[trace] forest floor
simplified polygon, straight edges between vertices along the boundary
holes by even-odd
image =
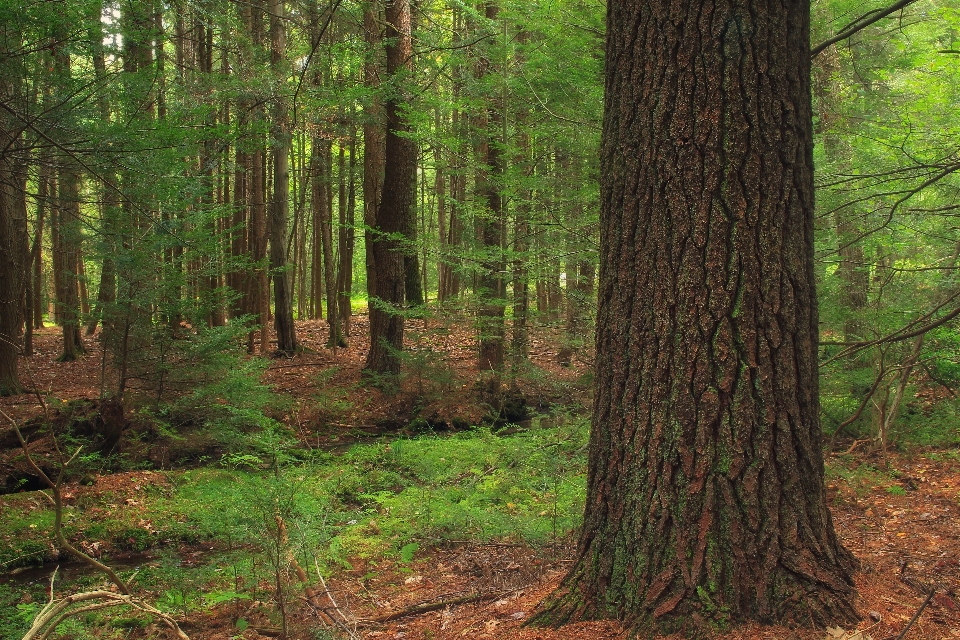
[[[960,639],[960,451],[916,449],[880,456],[857,451],[827,458],[830,504],[839,536],[862,564],[856,578],[862,620],[849,640],[897,640],[932,589],[935,593],[925,610],[902,638],[906,640]],[[557,630],[523,627],[541,599],[558,585],[572,555],[574,542],[568,535],[545,547],[530,546],[521,540],[450,541],[420,550],[410,563],[354,558],[326,581],[339,610],[321,593],[318,597],[332,627],[345,627],[353,637],[389,640],[474,638],[539,640],[627,638],[627,634],[615,621],[573,624]],[[309,351],[291,359],[272,360],[263,380],[294,399],[283,416],[306,444],[338,445],[406,431],[418,419],[435,428],[474,424],[491,413],[469,381],[476,378],[474,342],[468,328],[452,329],[412,320],[407,336],[413,352],[424,354],[398,393],[385,393],[359,385],[365,347],[360,339],[335,354],[326,348],[327,330],[324,322],[298,323],[299,338]],[[64,401],[99,398],[101,364],[98,342],[88,338],[89,355],[74,363],[57,363],[59,331],[48,327],[37,336],[36,352],[22,378],[46,397]],[[268,616],[266,602],[238,600],[191,611],[180,617],[185,631],[196,640],[277,637],[276,618]],[[556,354],[557,335],[548,330],[534,338],[531,353],[540,373],[522,380],[523,395],[534,410],[560,400],[588,403],[583,377],[590,367],[582,361],[562,368]],[[169,482],[168,475],[151,471],[129,471],[98,477],[94,487],[72,482],[64,488],[72,499],[136,505],[140,491]],[[717,631],[714,637],[724,640],[753,638],[811,640],[838,638],[822,631],[745,625]],[[291,605],[291,638],[341,637],[316,635],[320,620],[301,594]],[[34,395],[0,399],[0,408],[22,423],[43,411]],[[184,545],[177,551],[183,565],[212,551],[208,540]],[[165,637],[166,632],[154,626],[125,629],[123,638]],[[0,521],[18,514],[0,495]],[[365,316],[354,318],[354,335],[365,335]],[[12,465],[13,452],[0,460]],[[20,603],[29,603],[32,597],[25,593]],[[248,622],[239,630],[238,617]]]

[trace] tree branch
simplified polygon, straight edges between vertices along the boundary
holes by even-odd
[[[838,33],[834,36],[813,47],[811,51],[811,58],[814,58],[831,45],[846,39],[874,23],[895,12],[903,9],[917,0],[901,0],[888,7],[874,10],[865,14],[846,26]]]

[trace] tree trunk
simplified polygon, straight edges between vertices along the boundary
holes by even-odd
[[[400,370],[399,352],[402,348],[404,327],[403,306],[405,298],[405,249],[396,236],[403,234],[412,215],[415,199],[417,148],[415,141],[409,137],[410,127],[403,113],[408,99],[404,85],[412,69],[412,32],[409,0],[390,0],[386,6],[387,44],[386,48],[387,72],[396,85],[386,102],[386,116],[387,126],[383,191],[371,239],[375,268],[374,295],[370,302],[370,348],[364,369],[377,374],[398,374]]]
[[[605,112],[601,154],[601,265],[594,411],[583,527],[573,568],[534,620],[553,625],[576,619],[616,617],[645,632],[709,634],[712,623],[749,620],[818,625],[854,623],[853,557],[839,544],[826,502],[818,398],[818,321],[813,268],[813,176],[808,1],[680,4],[665,0],[612,0],[608,6]]]
[[[346,194],[346,204],[340,207],[341,214],[339,238],[339,259],[336,290],[338,297],[339,321],[341,336],[350,337],[352,309],[351,304],[353,275],[353,262],[355,243],[355,211],[356,207],[354,178],[355,170],[356,136],[355,131],[351,136],[349,148],[350,152],[347,167],[346,186],[340,188],[340,195],[341,201]],[[341,160],[341,173],[345,170]],[[341,148],[341,159],[344,153]],[[345,181],[341,177],[341,185]],[[346,346],[345,342],[340,346]]]
[[[43,272],[43,232],[45,213],[49,206],[49,187],[51,179],[50,163],[48,154],[41,154],[38,183],[37,215],[31,252],[31,263],[33,271],[32,285],[33,325],[34,330],[43,328],[43,293],[44,289]]]
[[[6,114],[0,114],[0,397],[22,393],[17,366],[20,353],[19,331],[22,319],[20,305],[23,293],[22,235],[26,232],[25,169],[20,158],[19,137]],[[13,76],[5,65],[0,65],[0,88],[6,96],[13,95]],[[0,42],[6,50],[8,43],[5,39]]]
[[[277,335],[277,351],[287,355],[295,354],[298,347],[293,315],[293,293],[291,275],[287,269],[287,258],[289,203],[289,155],[291,142],[286,101],[282,95],[286,74],[285,49],[286,45],[285,14],[284,0],[270,0],[271,65],[274,73],[277,93],[274,97],[273,130],[274,145],[273,150],[273,200],[271,208],[270,233],[270,261],[273,272],[275,328]]]
[[[65,362],[72,361],[85,351],[80,334],[79,262],[81,241],[80,212],[80,186],[81,180],[79,169],[71,159],[65,159],[60,168],[59,217],[60,245],[61,249],[60,264],[60,276],[61,288],[58,298],[58,304],[63,332],[63,350],[58,361]]]
[[[326,300],[326,317],[329,328],[327,346],[334,349],[345,344],[339,331],[339,315],[337,310],[338,298],[336,290],[336,272],[334,263],[332,223],[333,215],[331,198],[332,166],[331,157],[332,145],[331,140],[322,140],[323,165],[326,169],[325,174],[326,180],[321,182],[322,189],[317,194],[322,201],[321,217],[318,221],[322,245],[324,296]]]
[[[372,300],[375,296],[377,273],[373,248],[374,241],[373,232],[376,222],[383,186],[385,163],[385,140],[384,111],[379,93],[381,64],[379,59],[382,48],[382,36],[378,17],[382,6],[382,0],[371,0],[365,4],[363,16],[364,34],[368,52],[364,65],[364,84],[372,93],[369,105],[365,108],[363,131],[364,141],[363,192],[365,254],[366,276],[368,300]]]
[[[531,155],[531,138],[528,132],[528,109],[522,105],[516,115],[517,152],[514,162],[519,169],[524,183],[519,188],[514,221],[512,273],[513,319],[510,348],[511,364],[511,384],[513,391],[517,391],[517,378],[529,358],[529,331],[528,326],[529,304],[529,276],[530,218],[533,194],[531,189],[527,186],[533,174],[534,164]],[[529,41],[529,32],[521,25],[515,38],[518,46],[516,66],[522,69],[525,61],[525,47]]]
[[[501,191],[505,168],[505,160],[501,132],[504,122],[502,95],[488,99],[486,117],[478,123],[481,142],[478,148],[478,160],[481,166],[477,176],[477,191],[485,207],[478,220],[478,235],[483,249],[477,281],[477,293],[480,299],[477,317],[480,336],[478,369],[491,375],[489,390],[497,392],[504,364],[504,337],[505,281],[502,275],[504,269],[502,248],[505,210]],[[498,19],[499,8],[497,2],[486,2],[485,17],[489,23],[495,24]],[[490,61],[485,53],[478,61],[476,76],[481,81],[490,71]]]

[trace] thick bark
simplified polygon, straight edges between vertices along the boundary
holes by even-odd
[[[403,112],[407,98],[403,85],[410,73],[412,62],[412,38],[409,0],[390,0],[385,7],[387,44],[386,48],[387,72],[395,86],[386,102],[387,130],[385,152],[385,169],[382,196],[371,238],[375,269],[374,295],[370,302],[370,348],[365,365],[367,371],[382,374],[398,374],[400,369],[399,353],[402,348],[404,327],[403,306],[405,299],[405,249],[399,237],[403,235],[412,216],[415,200],[417,149],[416,142],[409,137],[410,126]]]
[[[711,622],[722,620],[844,625],[855,621],[852,557],[839,543],[826,502],[818,400],[818,322],[813,269],[813,194],[808,1],[680,4],[664,0],[614,0],[609,4],[604,128],[601,151],[601,263],[594,414],[590,448],[585,519],[573,568],[534,620],[554,624],[576,619],[618,617],[635,630],[709,633]]]
[[[277,352],[290,355],[296,352],[298,347],[293,314],[293,292],[291,275],[287,268],[288,223],[289,211],[289,155],[291,142],[286,101],[282,94],[286,74],[285,53],[286,41],[284,0],[271,0],[269,5],[271,45],[271,63],[277,84],[277,93],[274,97],[273,130],[274,145],[273,150],[273,200],[270,210],[270,262],[273,276],[275,312],[274,321],[277,338]]]

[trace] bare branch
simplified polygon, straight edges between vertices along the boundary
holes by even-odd
[[[885,8],[874,10],[865,14],[846,26],[838,33],[834,36],[813,47],[811,51],[811,58],[814,58],[831,45],[849,38],[853,35],[874,23],[897,11],[900,11],[916,1],[917,0],[899,0],[899,1]]]

